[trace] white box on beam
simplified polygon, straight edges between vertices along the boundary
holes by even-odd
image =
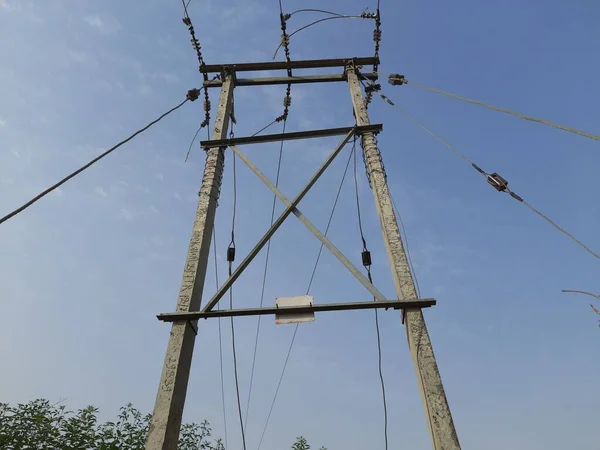
[[[284,311],[275,313],[275,320],[276,324],[304,323],[309,322],[313,322],[315,318],[314,312],[282,312]],[[284,297],[276,298],[276,307],[309,306],[313,306],[313,297],[308,295],[302,295],[304,296]]]

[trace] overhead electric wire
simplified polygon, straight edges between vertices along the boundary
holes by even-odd
[[[600,141],[600,135],[594,134],[577,129],[552,122],[547,120],[534,117],[520,113],[516,111],[496,106],[490,104],[482,101],[471,99],[447,92],[408,80],[404,80],[404,83],[410,85],[417,87],[421,89],[436,93],[452,98],[465,102],[485,107],[489,109],[507,114],[526,120],[546,125],[554,128],[572,133],[594,140]]]
[[[235,334],[234,317],[230,316],[232,343],[232,349],[235,381],[238,412],[242,438],[243,450],[246,450],[246,443],[243,418],[242,416],[241,401],[240,395],[237,358],[236,349]],[[233,206],[232,221],[231,240],[228,249],[228,253],[227,257],[228,261],[228,274],[231,278],[233,261],[235,256],[235,225],[236,217],[237,195],[236,164],[235,165],[236,157],[234,153],[233,158]],[[233,309],[233,288],[230,286],[229,293],[229,305],[230,309]],[[231,138],[233,134],[233,129],[232,127]]]
[[[262,431],[261,436],[257,450],[260,450],[276,402],[289,360],[295,341],[297,335],[299,324],[296,324],[288,349],[284,363],[280,375],[275,392],[264,427]],[[340,196],[341,192],[348,170],[352,156],[352,152],[351,152],[348,159],[333,205],[324,234],[326,236],[327,236]],[[317,267],[319,263],[324,244],[321,243],[307,288],[306,293],[308,294],[312,285]]]
[[[223,361],[222,331],[221,322],[222,318],[219,316],[218,321],[219,349],[220,371],[221,393],[222,406],[224,429],[225,449],[229,448],[228,443],[227,421],[225,401],[225,395]],[[218,291],[220,284],[219,282],[218,269],[217,246],[216,233],[213,227],[213,248],[214,262],[215,274],[216,288]],[[220,308],[220,304],[216,305],[218,311]]]
[[[247,422],[250,408],[251,398],[255,369],[261,323],[261,315],[258,315],[253,354],[249,387],[246,412],[244,423],[247,427]],[[271,239],[268,239],[266,246],[266,254],[263,275],[260,299],[260,307],[262,308],[264,301],[269,260],[271,245]],[[278,159],[275,187],[279,186],[284,141],[282,140],[280,144]],[[274,194],[272,204],[270,220],[270,228],[273,225],[277,198]],[[281,133],[285,134],[287,120],[283,120],[283,132]]]
[[[44,197],[100,160],[154,125],[167,116],[181,107],[189,101],[193,101],[189,91],[186,99],[157,118],[144,127],[140,129],[128,137],[109,149],[80,168],[71,173],[56,183],[40,193],[24,204],[10,213],[1,218],[0,219],[0,225],[23,211]]]
[[[381,339],[378,313],[378,309],[374,309],[378,355],[378,372],[382,394],[382,398],[384,418],[384,433],[385,449],[388,450],[388,419],[387,398],[384,377],[383,378],[382,357]],[[357,210],[357,214],[360,236],[363,247],[363,255],[368,254],[367,260],[363,258],[363,262],[369,281],[373,283],[371,268],[371,258],[364,235],[362,221],[358,183],[356,153],[356,138],[355,136],[352,152],[354,156],[354,173],[355,193]],[[374,297],[373,301],[377,301]]]
[[[302,31],[312,26],[326,21],[338,19],[349,19],[364,18],[360,15],[356,16],[344,15],[329,17],[320,19],[310,23],[296,30],[287,36],[288,40],[293,36]],[[276,49],[272,58],[275,59],[280,49],[284,44],[281,42]]]
[[[379,89],[375,89],[380,98],[387,103],[397,109],[410,120],[436,139],[462,159],[468,163],[479,173],[485,177],[489,184],[493,184],[490,178],[498,175],[494,173],[488,173],[483,170],[468,157],[451,144],[432,131],[381,92]],[[533,212],[546,221],[559,231],[564,234],[596,258],[600,259],[600,255],[594,251],[588,246],[566,230],[510,189],[508,187],[508,182],[498,191],[508,193],[511,197],[520,202]]]
[[[414,267],[410,250],[410,246],[408,241],[408,237],[403,219],[392,195],[390,190],[390,196],[394,210],[399,222],[405,249],[410,270],[411,271],[417,294],[418,298],[421,298],[420,288],[417,276]]]

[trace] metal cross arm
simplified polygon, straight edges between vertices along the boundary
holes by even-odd
[[[261,135],[214,140],[206,140],[200,142],[200,146],[206,150],[212,148],[219,148],[234,145],[256,144],[260,143],[277,142],[303,139],[327,137],[345,135],[353,130],[356,135],[362,135],[365,133],[377,133],[383,130],[383,124],[370,124],[363,126],[357,126],[312,130],[274,134]]]
[[[208,312],[212,310],[245,269],[258,254],[285,220],[293,211],[298,204],[329,166],[355,133],[355,129],[353,127],[313,176],[308,183],[287,207],[264,235],[246,257],[223,284],[203,309],[202,312]]]
[[[284,195],[235,145],[230,147],[242,160],[265,184],[288,208],[293,207],[293,213],[336,257],[378,301],[383,302],[388,301],[374,285],[363,275],[361,271],[348,260],[339,249],[336,248],[331,241],[312,224],[298,209],[294,204],[287,199]]]
[[[309,313],[331,311],[386,309],[422,308],[432,306],[436,304],[436,299],[425,298],[427,299],[403,300],[387,300],[384,302],[376,302],[372,301],[362,302],[332,303],[305,305],[307,306],[289,306],[283,307],[279,306],[258,308],[214,310],[209,312],[163,313],[156,316],[161,321],[166,322],[189,321],[219,317],[233,317],[246,316],[269,315],[287,313]]]

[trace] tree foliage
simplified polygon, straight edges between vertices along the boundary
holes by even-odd
[[[301,437],[297,437],[295,442],[292,446],[292,450],[310,450],[310,446],[307,441],[304,437],[300,436]],[[326,447],[320,447],[320,449],[318,450],[327,450]]]
[[[52,450],[143,450],[149,426],[151,415],[144,415],[130,404],[122,407],[116,420],[98,423],[97,408],[90,406],[75,412],[69,411],[62,405],[52,404],[48,401],[40,399],[16,406],[0,403],[0,449],[13,450],[37,449]],[[186,424],[182,426],[178,448],[180,450],[225,450],[221,440],[211,441],[211,429],[207,421],[200,424]]]

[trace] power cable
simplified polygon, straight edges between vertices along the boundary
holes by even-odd
[[[490,173],[486,172],[465,155],[448,142],[432,131],[381,92],[380,89],[375,89],[381,99],[398,110],[410,120],[436,139],[462,159],[471,165],[472,168],[485,177],[486,181],[499,192],[503,192],[520,202],[533,212],[546,221],[559,231],[564,234],[580,246],[589,253],[600,260],[600,254],[595,252],[572,234],[566,230],[510,189],[506,180],[497,173]]]
[[[258,345],[261,323],[261,315],[258,315],[257,324],[251,370],[250,382],[247,403],[246,414],[244,423],[247,427],[248,414],[249,414],[253,384]],[[262,309],[266,288],[266,283],[271,244],[271,238],[267,242],[265,262],[262,283],[260,301],[260,306]],[[279,185],[283,151],[283,139],[280,144],[275,185],[277,188]],[[277,199],[276,195],[273,195],[271,214],[270,221],[270,226],[273,225]],[[287,120],[283,120],[283,134],[285,134]]]
[[[296,324],[288,349],[286,356],[269,411],[261,436],[257,450],[260,450],[276,401],[284,376],[295,341],[297,335],[299,324]],[[352,153],[350,153],[334,202],[324,234],[326,236],[327,236],[339,199],[341,192],[347,173],[352,156]],[[306,292],[308,294],[312,285],[317,267],[319,263],[324,244],[322,243],[319,250]]]
[[[331,20],[340,19],[355,19],[366,18],[361,15],[336,15],[332,17],[323,18],[312,22],[296,30],[290,34],[283,37],[281,42],[276,49],[272,58],[275,59],[281,47],[285,45],[286,41],[289,45],[289,39],[293,36],[302,31],[310,27],[323,22]]]
[[[356,157],[356,138],[355,136],[352,152],[354,156],[354,177],[357,214],[360,236],[362,242],[363,250],[361,255],[363,265],[365,268],[369,281],[373,283],[371,266],[372,264],[371,254],[367,246],[363,231],[359,194]],[[374,309],[378,356],[378,371],[382,394],[382,398],[384,417],[384,431],[385,449],[388,450],[388,419],[387,398],[384,378],[383,375],[381,339],[379,321],[378,310]],[[377,301],[375,297],[372,300]]]
[[[408,84],[419,88],[425,90],[436,93],[465,102],[485,107],[489,109],[514,116],[521,119],[546,125],[554,128],[572,133],[594,140],[600,141],[600,135],[590,133],[574,128],[562,125],[543,119],[533,117],[508,109],[492,105],[482,101],[471,99],[447,92],[421,84],[404,79],[403,82],[397,84]]]
[[[225,448],[229,448],[228,443],[227,421],[225,401],[224,375],[223,364],[223,355],[221,317],[219,317],[218,320],[219,349],[220,369],[221,392],[222,406],[225,441]],[[218,290],[220,286],[218,272],[217,243],[216,236],[216,232],[213,227],[213,245],[214,263],[215,273],[216,289]],[[220,308],[220,304],[216,305],[218,311]]]
[[[233,209],[232,216],[231,239],[227,250],[228,272],[230,278],[233,272],[232,268],[235,257],[235,228],[237,201],[237,188],[236,165],[236,157],[234,153],[232,162],[233,172]],[[235,334],[234,317],[230,316],[232,343],[232,348],[234,371],[238,412],[243,446],[243,450],[246,450],[246,443],[242,413],[237,362]],[[229,290],[229,305],[230,309],[233,309],[233,290],[232,286]],[[230,134],[230,139],[234,138],[233,123]]]
[[[402,234],[402,238],[404,242],[405,251],[407,256],[407,259],[412,276],[415,286],[418,298],[421,298],[420,288],[418,280],[414,267],[410,250],[410,246],[408,241],[408,237],[403,219],[397,206],[390,190],[390,196],[394,210],[400,224],[400,229]]]
[[[23,211],[38,201],[45,196],[58,188],[62,185],[82,172],[118,148],[131,140],[138,135],[145,131],[168,115],[180,108],[189,101],[194,101],[197,99],[200,92],[198,89],[189,90],[186,99],[173,108],[164,113],[160,116],[119,143],[107,150],[97,157],[48,188],[18,208],[0,219],[0,225]]]

